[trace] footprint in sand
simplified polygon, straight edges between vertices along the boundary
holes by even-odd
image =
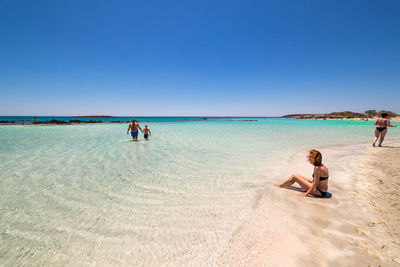
[[[354,226],[353,228],[356,232],[365,236],[369,236],[364,232],[362,231],[356,226]]]

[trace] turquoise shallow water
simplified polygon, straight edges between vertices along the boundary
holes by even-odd
[[[326,146],[370,142],[373,136],[373,122],[355,121],[324,121],[266,118],[255,122],[235,121],[216,121],[148,123],[153,135],[148,142],[141,139],[134,143],[126,133],[127,125],[123,124],[51,126],[0,126],[0,263],[7,265],[86,265],[90,264],[105,265],[113,264],[148,265],[178,265],[187,257],[192,264],[202,262],[207,258],[217,258],[233,234],[238,231],[238,223],[252,212],[254,202],[260,192],[266,193],[271,183],[278,181],[291,155],[297,152],[311,148],[322,149]],[[398,128],[390,128],[387,138],[400,138],[400,132]]]

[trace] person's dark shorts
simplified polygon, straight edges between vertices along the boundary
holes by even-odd
[[[149,134],[148,136],[148,134],[144,134],[144,138],[147,139],[148,139]]]
[[[138,131],[134,132],[132,130],[131,135],[133,137],[138,137]]]

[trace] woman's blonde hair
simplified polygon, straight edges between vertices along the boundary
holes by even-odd
[[[309,151],[310,157],[310,163],[314,165],[315,166],[320,166],[322,163],[322,154],[318,151],[314,149],[312,149]]]

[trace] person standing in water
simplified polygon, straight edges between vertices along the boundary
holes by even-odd
[[[132,119],[132,121],[129,125],[128,129],[127,130],[127,134],[129,134],[129,130],[131,130],[131,133],[132,139],[137,141],[138,139],[138,128],[143,132],[142,128],[139,126],[138,122],[134,119]]]
[[[149,128],[148,129],[148,125],[145,125],[145,128],[143,130],[144,135],[144,139],[148,140],[149,135],[149,133],[151,137],[151,132]]]
[[[392,125],[390,124],[390,120],[386,117],[388,117],[388,114],[386,113],[382,113],[381,116],[381,118],[378,118],[374,124],[375,125],[376,125],[375,131],[375,135],[374,140],[372,145],[375,147],[376,142],[380,137],[379,143],[379,147],[381,147],[384,140],[385,136],[387,132],[387,127],[397,127],[397,125]]]
[[[307,159],[314,167],[314,171],[312,175],[313,181],[307,178],[298,174],[291,175],[288,179],[283,182],[275,185],[284,188],[291,186],[295,182],[299,184],[305,192],[302,196],[312,195],[322,197],[327,197],[329,172],[327,167],[322,164],[322,154],[318,151],[313,149],[308,152]]]

